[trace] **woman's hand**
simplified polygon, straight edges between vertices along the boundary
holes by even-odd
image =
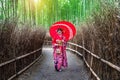
[[[60,40],[56,40],[57,43],[60,43],[62,41]]]
[[[61,41],[64,42],[64,40]]]
[[[62,40],[56,40],[57,45],[58,44],[62,44]]]
[[[56,46],[60,46],[59,45],[55,43],[51,45],[53,46],[51,47],[55,48]]]
[[[58,46],[60,44],[55,44],[53,45]]]

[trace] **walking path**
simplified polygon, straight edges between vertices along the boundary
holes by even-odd
[[[32,67],[19,76],[18,77],[18,78],[14,80],[89,80],[89,78],[88,74],[89,74],[86,69],[82,60],[74,54],[73,54],[69,51],[67,51],[68,63],[68,68],[63,70],[62,72],[56,72],[54,68],[53,59],[52,52],[53,52],[52,48],[43,48],[43,53],[42,51],[43,56],[41,61],[41,59],[35,63]]]

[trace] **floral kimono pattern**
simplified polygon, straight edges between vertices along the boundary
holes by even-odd
[[[55,68],[58,72],[59,71],[63,65],[64,68],[68,66],[66,52],[66,47],[67,41],[66,41],[64,36],[60,36],[58,35],[55,40],[54,38],[52,41],[52,46],[54,50],[53,53],[54,62]]]

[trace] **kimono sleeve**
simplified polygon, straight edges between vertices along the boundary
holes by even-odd
[[[67,41],[65,37],[63,37],[63,40],[64,46],[67,46]]]

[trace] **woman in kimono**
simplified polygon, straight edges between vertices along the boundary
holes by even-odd
[[[68,66],[66,52],[66,48],[67,40],[66,42],[65,38],[62,33],[63,33],[63,30],[59,28],[57,31],[57,35],[58,34],[55,39],[52,39],[52,46],[54,50],[53,52],[54,62],[55,67],[56,71],[61,71],[61,67],[63,66],[65,68]]]

